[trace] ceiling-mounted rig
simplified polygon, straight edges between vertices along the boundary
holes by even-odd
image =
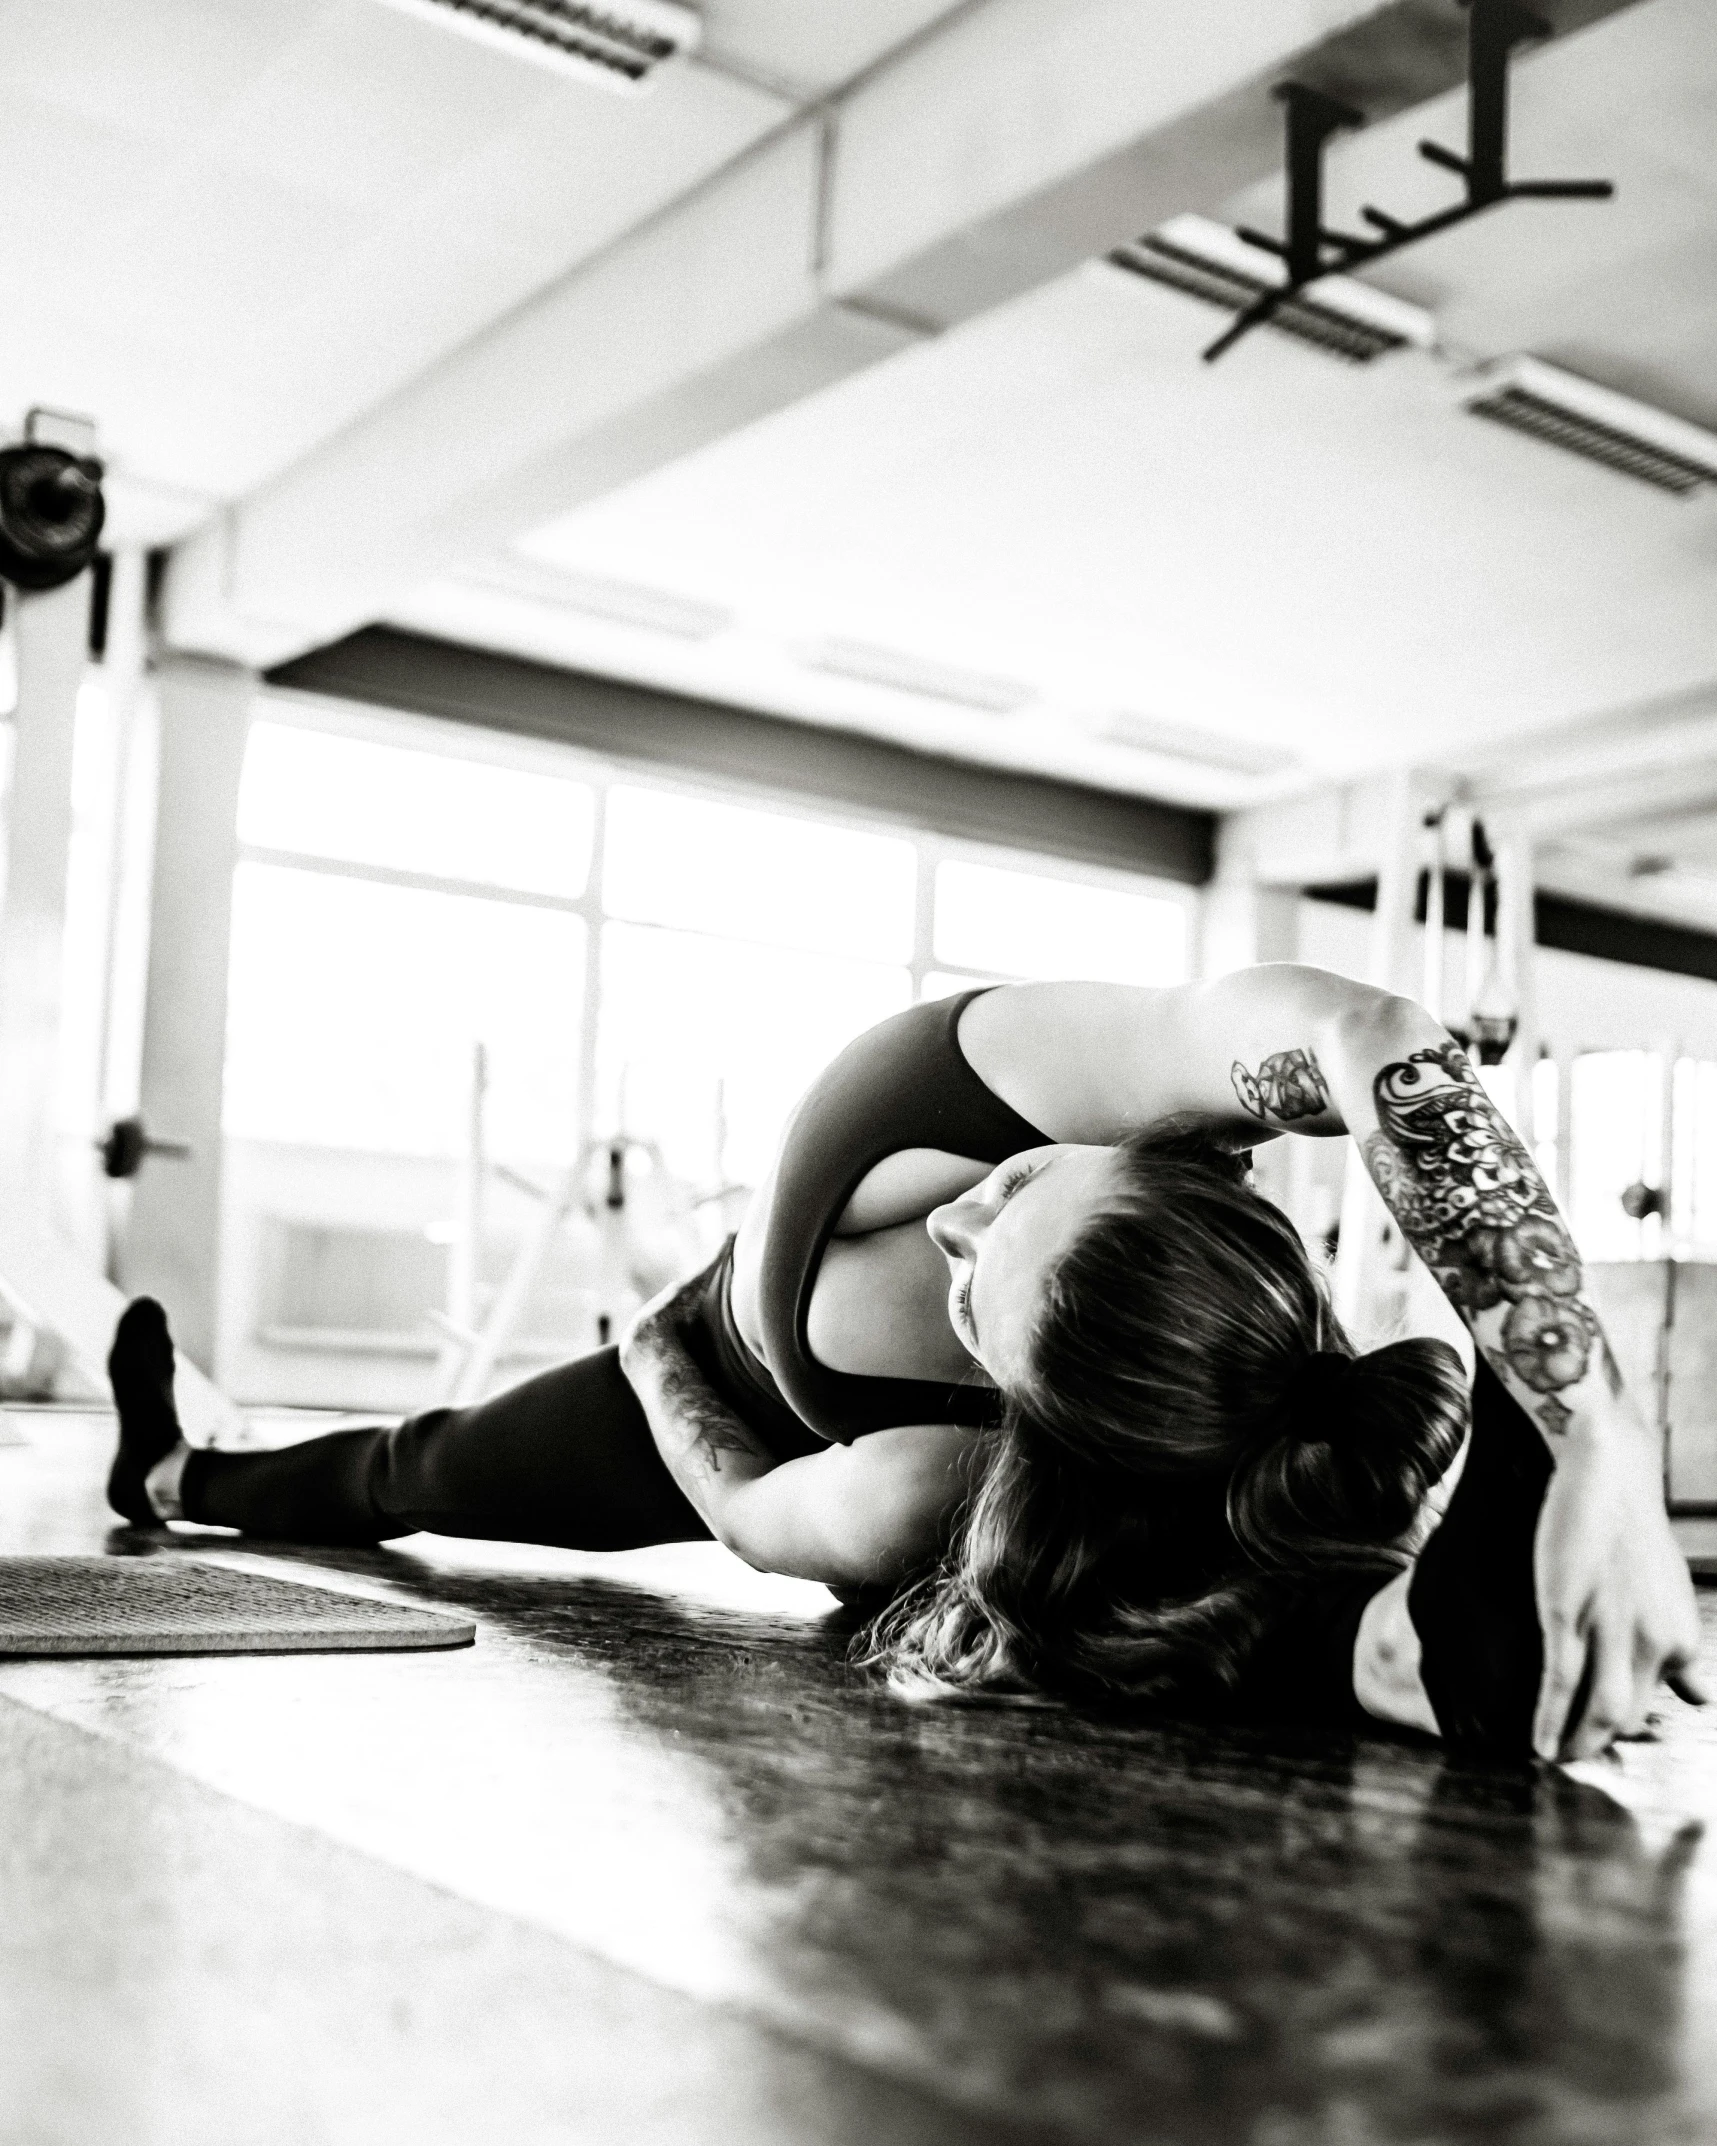
[[[0,448],[0,578],[21,590],[39,592],[58,588],[84,571],[94,560],[105,517],[102,463],[92,454],[96,430],[92,421],[37,407],[28,413],[24,442]]]
[[[1363,125],[1364,114],[1306,85],[1289,81],[1274,91],[1286,108],[1287,236],[1281,240],[1242,227],[1239,237],[1278,256],[1287,264],[1287,279],[1258,296],[1202,354],[1213,362],[1253,328],[1263,324],[1311,284],[1332,273],[1351,273],[1501,203],[1521,199],[1608,199],[1615,187],[1607,180],[1509,180],[1506,167],[1508,67],[1515,45],[1551,35],[1550,27],[1511,0],[1461,0],[1469,9],[1469,97],[1468,150],[1465,158],[1428,139],[1417,144],[1421,157],[1464,178],[1465,200],[1410,223],[1367,204],[1359,213],[1379,236],[1365,237],[1327,229],[1323,224],[1322,165],[1325,142],[1338,130]]]

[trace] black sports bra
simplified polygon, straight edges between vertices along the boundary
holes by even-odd
[[[996,1096],[974,1073],[959,1048],[957,1030],[962,1011],[982,991],[970,990],[952,998],[916,1006],[873,1027],[845,1049],[815,1082],[795,1112],[780,1153],[760,1269],[760,1321],[766,1354],[781,1393],[802,1421],[826,1441],[844,1443],[880,1427],[940,1421],[975,1424],[989,1420],[997,1404],[992,1387],[841,1374],[819,1363],[808,1346],[808,1316],[817,1271],[834,1229],[861,1180],[878,1163],[901,1150],[931,1147],[994,1165],[1023,1150],[1046,1144],[1047,1137]]]

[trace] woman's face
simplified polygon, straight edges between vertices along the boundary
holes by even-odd
[[[929,1235],[948,1260],[951,1276],[950,1317],[958,1338],[1000,1387],[1017,1385],[1027,1370],[1030,1338],[1049,1276],[1102,1201],[1120,1185],[1116,1150],[1106,1146],[1054,1144],[1014,1155],[963,1197],[937,1208],[926,1218]]]

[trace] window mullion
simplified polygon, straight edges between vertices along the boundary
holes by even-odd
[[[585,900],[586,924],[577,1106],[578,1153],[582,1154],[596,1136],[598,1059],[604,927],[603,884],[609,797],[608,781],[593,783],[592,845]]]

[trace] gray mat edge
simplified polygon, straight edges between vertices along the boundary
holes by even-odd
[[[220,1654],[447,1651],[475,1644],[476,1621],[455,1612],[339,1585],[295,1571],[281,1571],[268,1560],[229,1561],[227,1555],[187,1553],[166,1558],[120,1559],[98,1552],[22,1552],[0,1560],[0,1564],[47,1564],[111,1570],[142,1565],[165,1571],[183,1565],[244,1579],[265,1579],[312,1596],[385,1612],[385,1621],[341,1626],[335,1621],[313,1628],[284,1624],[271,1633],[265,1627],[227,1633],[175,1628],[167,1617],[155,1634],[129,1633],[111,1638],[47,1631],[35,1636],[0,1627],[0,1660],[179,1657]]]
[[[259,1654],[362,1652],[447,1651],[475,1644],[476,1624],[448,1618],[440,1630],[338,1631],[271,1637],[254,1633],[230,1636],[164,1632],[158,1641],[140,1641],[134,1636],[112,1641],[47,1637],[24,1644],[14,1637],[0,1637],[0,1660]]]

